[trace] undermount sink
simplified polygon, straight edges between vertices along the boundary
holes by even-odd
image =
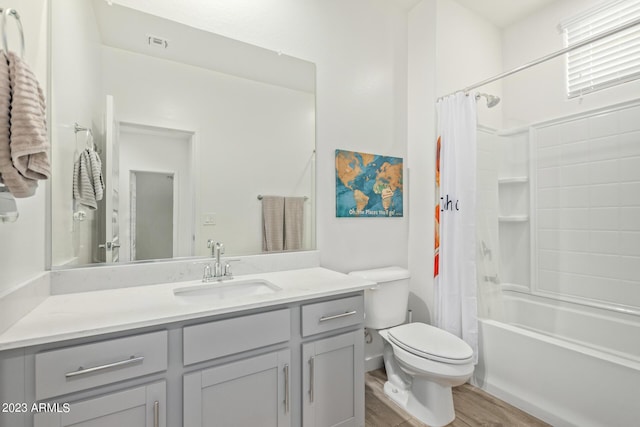
[[[262,279],[242,280],[238,281],[232,280],[208,284],[204,284],[174,289],[174,296],[179,297],[210,300],[213,299],[226,299],[269,294],[277,292],[281,290],[281,288],[266,280]]]

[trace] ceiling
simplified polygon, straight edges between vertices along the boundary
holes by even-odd
[[[469,9],[482,16],[495,25],[501,28],[505,27],[520,20],[526,16],[542,8],[548,4],[559,0],[455,0],[460,4]]]

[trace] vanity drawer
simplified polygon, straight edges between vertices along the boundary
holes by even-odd
[[[35,356],[36,400],[65,394],[166,370],[168,353],[167,340],[167,331],[160,331],[147,334],[109,340],[39,353]]]
[[[291,334],[290,309],[284,309],[216,321],[198,325],[183,327],[184,365],[188,365],[274,344],[289,341]]]
[[[364,296],[357,296],[322,302],[302,306],[302,337],[307,336],[336,329],[358,324],[364,322]]]

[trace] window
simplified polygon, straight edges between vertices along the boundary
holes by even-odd
[[[566,58],[567,70],[567,91],[569,99],[595,91],[640,78],[640,25],[636,25],[630,28],[577,49],[568,53]],[[560,24],[559,28],[564,34],[565,46],[570,46],[593,36],[615,28],[640,18],[640,0],[616,0],[607,2]]]

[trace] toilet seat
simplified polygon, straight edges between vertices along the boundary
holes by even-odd
[[[473,357],[473,350],[468,344],[458,337],[444,330],[422,323],[415,322],[394,327],[388,330],[388,336],[389,340],[404,350],[417,356],[444,363],[453,364],[465,364],[470,362]]]

